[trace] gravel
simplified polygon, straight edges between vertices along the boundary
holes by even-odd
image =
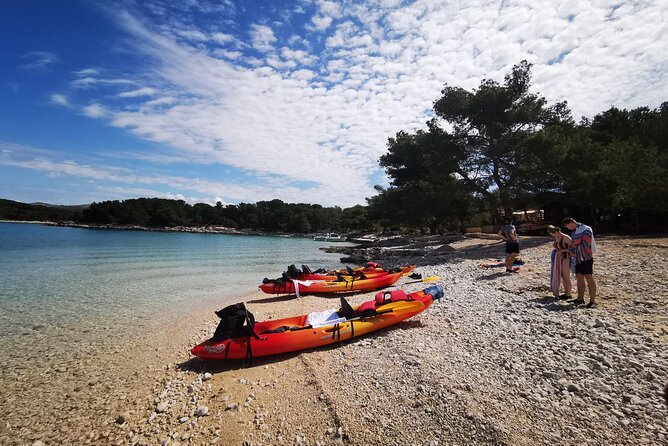
[[[33,444],[234,444],[261,445],[276,444],[455,445],[610,444],[647,445],[668,444],[668,416],[662,394],[668,375],[668,317],[665,312],[668,302],[664,239],[600,240],[596,266],[601,290],[598,309],[577,308],[552,298],[547,288],[546,258],[550,250],[543,240],[523,239],[522,256],[527,262],[518,274],[509,275],[494,269],[481,269],[477,264],[497,257],[503,247],[487,240],[458,240],[447,249],[425,248],[426,256],[418,256],[412,247],[408,257],[389,252],[382,262],[417,263],[423,276],[439,275],[447,296],[423,313],[386,330],[333,347],[259,360],[247,369],[242,363],[212,364],[189,358],[188,349],[212,334],[216,322],[209,311],[195,314],[178,329],[169,326],[170,337],[158,332],[148,354],[144,344],[137,346],[141,362],[125,361],[115,369],[99,359],[79,358],[81,371],[103,364],[106,373],[82,373],[63,390],[61,380],[78,367],[68,363],[66,373],[44,374],[58,390],[58,403],[52,403],[46,386],[41,390],[50,406],[35,399],[35,415],[26,417],[16,393],[4,393],[0,401],[7,416],[0,429],[0,444],[15,445]],[[315,296],[261,303],[266,296],[251,296],[249,306],[259,320],[296,315],[332,306],[331,301]],[[4,370],[5,383],[20,382],[27,386],[38,384],[15,369]],[[44,411],[68,414],[69,420],[44,420]],[[345,297],[354,305],[370,298],[372,293]],[[407,291],[420,290],[422,283],[404,286]]]

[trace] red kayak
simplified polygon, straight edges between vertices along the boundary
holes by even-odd
[[[243,304],[232,305],[216,313],[221,319],[214,337],[192,348],[192,354],[206,360],[241,359],[273,355],[324,346],[367,334],[395,324],[418,314],[428,308],[434,300],[443,297],[443,290],[441,286],[433,286],[408,295],[402,290],[377,293],[376,298],[353,308],[342,298],[342,307],[338,311],[330,310],[276,320],[272,320],[255,323],[252,314],[248,312]]]
[[[300,295],[309,294],[319,294],[358,291],[369,291],[384,288],[394,284],[403,276],[403,272],[392,273],[372,278],[355,280],[355,279],[335,281],[305,281],[283,278],[272,280],[266,278],[258,288],[268,294],[296,294]]]

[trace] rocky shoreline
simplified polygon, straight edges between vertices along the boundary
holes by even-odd
[[[467,238],[446,243],[431,243],[422,251],[410,247],[406,256],[391,254],[380,261],[418,264],[423,276],[439,275],[447,296],[422,314],[385,331],[328,348],[258,360],[249,368],[242,363],[210,364],[190,357],[187,349],[211,335],[217,323],[211,309],[192,314],[157,333],[149,341],[150,353],[111,369],[116,376],[135,376],[136,386],[114,380],[112,390],[92,392],[104,407],[90,412],[93,424],[58,432],[58,418],[76,415],[76,396],[66,405],[48,408],[14,394],[12,402],[3,396],[2,405],[34,404],[53,416],[52,432],[39,427],[44,421],[35,416],[20,429],[0,425],[0,444],[128,444],[132,445],[269,444],[321,445],[335,444],[506,445],[562,444],[567,445],[652,445],[668,443],[668,411],[662,398],[662,386],[668,379],[668,270],[665,264],[668,238],[601,238],[595,268],[600,286],[599,308],[587,309],[554,299],[547,290],[547,260],[550,248],[545,238],[524,238],[521,257],[526,261],[519,274],[506,274],[502,269],[481,269],[478,264],[498,258],[504,247],[492,240]],[[290,300],[255,294],[244,299],[257,319],[276,318],[338,306],[338,300],[311,296]],[[352,304],[367,300],[372,293],[347,297]],[[409,292],[422,288],[422,283],[402,286]],[[138,350],[126,349],[123,358],[131,358]]]
[[[39,225],[66,227],[96,230],[129,231],[160,232],[176,232],[206,234],[244,235],[249,236],[272,236],[287,237],[310,238],[315,234],[279,233],[269,233],[258,231],[219,226],[185,226],[163,227],[153,227],[133,225],[97,224],[86,224],[73,222],[51,221],[24,221],[0,220],[1,223],[41,224]]]

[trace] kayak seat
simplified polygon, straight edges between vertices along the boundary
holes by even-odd
[[[341,307],[339,311],[337,312],[339,316],[348,319],[352,318],[356,316],[356,312],[355,311],[350,304],[346,301],[344,297],[340,297]]]

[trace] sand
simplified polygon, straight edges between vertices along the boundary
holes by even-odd
[[[521,256],[527,263],[518,274],[508,275],[501,269],[481,269],[478,264],[501,256],[503,246],[487,239],[468,239],[440,245],[437,238],[421,249],[384,253],[383,262],[415,262],[424,276],[439,275],[447,297],[416,317],[387,330],[333,347],[257,360],[251,368],[240,362],[224,364],[204,363],[190,356],[189,349],[212,334],[217,321],[212,308],[202,308],[158,325],[140,342],[110,347],[37,369],[3,368],[0,378],[0,403],[3,415],[0,445],[48,444],[430,444],[497,444],[520,445],[547,444],[660,444],[668,442],[668,413],[661,396],[662,385],[668,380],[668,272],[665,263],[668,238],[600,238],[595,270],[600,286],[598,309],[586,309],[552,298],[547,288],[549,245],[545,238],[523,238]],[[243,298],[259,321],[337,307],[337,300],[310,296],[285,300],[254,293]],[[352,304],[367,300],[373,293],[347,297]],[[407,291],[421,289],[422,283],[404,286]]]

